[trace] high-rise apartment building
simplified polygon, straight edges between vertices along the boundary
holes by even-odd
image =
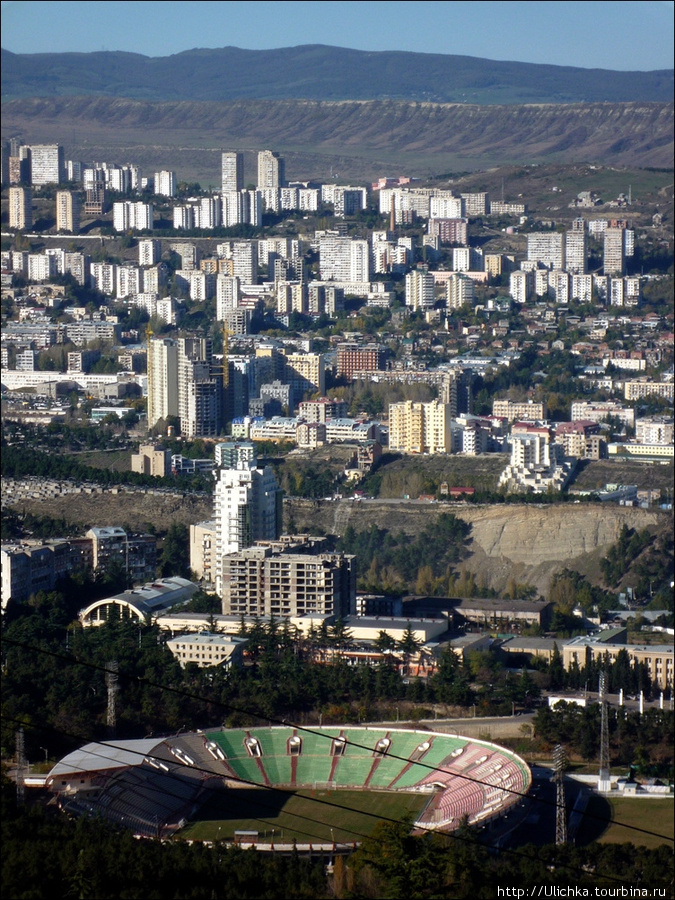
[[[235,151],[222,152],[222,192],[238,192],[244,189],[244,160],[243,153]]]
[[[10,187],[9,192],[9,227],[15,229],[23,231],[32,228],[32,193],[29,188],[19,187]]]
[[[139,266],[153,266],[161,260],[161,241],[154,239],[138,240],[139,262]]]
[[[406,305],[414,311],[429,309],[434,306],[435,300],[434,277],[427,271],[419,269],[412,271],[405,276],[405,299]]]
[[[435,400],[428,403],[421,403],[406,401],[389,405],[389,446],[392,451],[408,453],[450,453],[452,448],[451,423],[451,405]]]
[[[621,228],[613,228],[607,227],[604,233],[604,243],[603,270],[605,275],[616,275],[623,276],[625,267],[625,240],[624,233],[625,229]]]
[[[91,263],[90,268],[90,287],[101,292],[107,296],[113,296],[116,290],[116,274],[117,266],[113,263]]]
[[[65,164],[64,151],[62,146],[55,144],[53,145],[31,145],[30,149],[31,169],[31,183],[35,186],[61,183],[65,177]]]
[[[147,351],[148,413],[148,428],[154,427],[160,419],[165,420],[170,416],[178,416],[178,349],[176,340],[165,338],[148,340]]]
[[[258,467],[255,454],[237,455],[237,466],[218,470],[214,493],[214,518],[216,525],[216,588],[221,597],[223,584],[222,569],[225,556],[248,548],[257,540],[275,540],[281,534],[282,512],[282,495],[272,468],[268,466]]]
[[[323,354],[307,353],[296,353],[286,355],[285,364],[284,381],[292,387],[293,396],[299,401],[305,393],[319,393],[323,396],[325,392],[325,359]]]
[[[534,293],[534,276],[532,271],[517,270],[510,273],[509,280],[509,292],[514,302],[521,304],[527,303],[532,297]]]
[[[69,232],[74,234],[78,232],[80,228],[80,212],[81,206],[79,194],[69,191],[59,191],[56,195],[56,227],[58,232]]]
[[[448,244],[466,246],[468,243],[468,220],[465,218],[430,218],[429,221],[428,231],[429,235],[439,237],[442,244]]]
[[[351,282],[367,282],[370,278],[370,248],[367,240],[357,240],[335,234],[320,236],[319,245],[320,279],[324,281]]]
[[[355,611],[356,583],[355,557],[339,553],[321,553],[317,554],[287,551],[264,545],[249,548],[222,558],[222,585],[223,613],[233,615],[281,617],[323,615],[347,616]]]
[[[467,276],[460,273],[453,273],[449,278],[447,284],[447,307],[450,309],[458,309],[464,306],[472,306],[474,301],[475,292],[473,280]]]
[[[565,269],[565,235],[557,232],[544,232],[527,234],[527,257],[528,261],[540,263],[549,269]]]
[[[350,343],[338,344],[337,353],[337,377],[353,378],[355,372],[371,372],[384,370],[386,366],[386,352],[384,347],[378,344],[360,345]]]
[[[176,194],[177,184],[176,173],[172,171],[164,170],[154,173],[154,193],[161,196],[174,197]]]
[[[122,201],[113,204],[113,226],[115,231],[120,232],[131,230],[152,230],[154,223],[154,214],[152,204],[146,204],[139,202]]]
[[[272,189],[277,189],[285,185],[285,170],[284,161],[277,153],[267,150],[263,150],[258,153],[258,178],[257,185],[259,190]]]
[[[566,232],[565,237],[565,255],[567,271],[571,274],[585,274],[587,267],[587,235],[583,225]]]

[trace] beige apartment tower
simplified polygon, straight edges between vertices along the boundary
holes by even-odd
[[[389,405],[389,446],[391,450],[407,453],[450,453],[452,448],[451,429],[451,405],[435,400],[428,403],[421,403],[406,401]]]
[[[32,228],[32,193],[29,188],[17,187],[13,187],[9,189],[9,227],[15,229],[23,231]]]
[[[59,191],[56,195],[56,227],[58,232],[68,232],[74,234],[80,231],[80,211],[81,207],[79,194],[69,191]]]

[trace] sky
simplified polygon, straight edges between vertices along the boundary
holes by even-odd
[[[266,49],[315,43],[373,51],[395,50],[464,55],[491,59],[620,70],[653,70],[673,67],[673,0],[573,2],[444,2],[309,2],[268,2],[264,0],[253,2],[89,2],[29,2],[2,0],[2,47],[15,53],[112,51],[120,50],[162,57],[190,49],[234,46],[246,49]]]

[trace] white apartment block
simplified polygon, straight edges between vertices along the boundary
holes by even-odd
[[[175,206],[172,213],[173,223],[173,228],[177,230],[193,230],[195,227],[195,208],[193,205]]]
[[[294,187],[283,187],[279,189],[278,202],[280,211],[281,210],[289,211],[298,209],[299,203],[298,188]]]
[[[319,193],[318,189],[304,188],[300,188],[298,192],[298,209],[302,211],[313,212],[318,211],[319,201]]]
[[[117,266],[116,275],[116,296],[118,300],[132,295],[144,292],[143,275],[143,270],[136,266]]]
[[[451,417],[451,405],[435,400],[428,403],[418,403],[406,401],[389,405],[389,450],[407,453],[450,453],[452,448]]]
[[[31,183],[35,186],[60,183],[64,180],[65,170],[65,161],[63,147],[57,144],[51,145],[31,145],[30,151],[31,171]]]
[[[368,282],[370,278],[370,253],[368,241],[354,239],[337,235],[329,234],[320,236],[319,243],[320,281],[355,282]]]
[[[234,151],[223,151],[221,158],[222,192],[238,192],[244,189],[244,157],[242,152]]]
[[[225,313],[234,310],[239,304],[241,297],[241,282],[239,278],[235,276],[229,276],[220,273],[216,277],[216,316],[218,321],[225,321]]]
[[[565,249],[566,269],[571,274],[582,275],[586,273],[588,252],[587,247],[587,235],[584,229],[582,228],[566,232],[565,237]]]
[[[176,196],[177,184],[176,173],[172,171],[164,170],[154,173],[154,193],[161,196],[172,197]]]
[[[458,309],[464,306],[473,306],[475,295],[475,289],[473,280],[467,276],[460,273],[457,273],[450,276],[447,283],[447,307],[450,309]]]
[[[527,234],[527,260],[540,263],[549,269],[565,269],[565,235],[555,232],[544,232]]]
[[[435,302],[434,276],[427,271],[421,270],[414,270],[406,275],[405,282],[405,299],[406,305],[414,311],[429,309],[433,307]]]
[[[468,272],[472,270],[471,248],[467,247],[456,247],[452,249],[452,268],[454,272]]]
[[[673,420],[665,417],[648,417],[636,419],[635,426],[635,438],[638,443],[649,444],[668,445],[673,443],[674,437],[674,425]]]
[[[161,241],[154,239],[144,239],[138,241],[139,266],[153,266],[161,260]]]
[[[258,174],[257,185],[259,190],[270,189],[277,189],[283,186],[285,181],[284,160],[278,156],[280,154],[267,150],[263,150],[258,153]]]
[[[580,303],[591,303],[593,296],[593,276],[589,274],[574,274],[571,279],[571,289],[572,299],[576,300]]]
[[[526,304],[534,296],[534,277],[532,272],[517,270],[510,273],[509,280],[509,293],[514,302],[520,304]]]
[[[563,304],[569,303],[571,296],[571,281],[569,273],[563,270],[553,270],[549,272],[548,283],[548,294],[556,303]]]
[[[215,568],[217,593],[222,597],[223,583],[222,573],[223,559],[227,554],[235,553],[251,546],[256,540],[274,540],[280,535],[281,513],[281,495],[272,467],[257,468],[254,462],[249,466],[237,469],[225,468],[218,470],[214,493],[214,520],[216,524]]]
[[[28,254],[28,269],[27,276],[29,281],[36,282],[47,281],[57,273],[57,266],[55,256],[47,254]]]
[[[610,417],[617,420],[626,425],[633,427],[635,423],[635,411],[629,408],[625,408],[616,401],[576,401],[571,404],[571,421],[578,421],[585,420],[597,423],[607,421]]]
[[[113,204],[113,226],[115,231],[119,232],[123,232],[131,230],[152,230],[154,222],[154,214],[152,204],[147,204],[140,202],[122,201]]]
[[[434,196],[429,199],[429,218],[443,218],[458,219],[464,217],[464,202],[462,197],[448,196]]]
[[[208,230],[221,227],[222,221],[222,198],[218,195],[201,198],[195,213],[195,227]],[[197,212],[199,220],[197,223]]]

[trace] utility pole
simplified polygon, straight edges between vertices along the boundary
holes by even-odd
[[[563,746],[559,744],[554,748],[554,761],[555,771],[554,780],[556,784],[556,845],[562,845],[567,843],[567,824],[565,798],[564,783],[565,752]]]
[[[25,777],[26,767],[24,737],[24,730],[21,726],[16,733],[16,783],[17,805],[22,806],[25,802]]]
[[[119,665],[117,660],[112,660],[108,662],[106,670],[106,681],[108,701],[107,710],[107,724],[109,737],[115,737],[116,731],[116,695],[119,688],[119,677],[118,673]]]
[[[599,686],[599,698],[601,706],[601,725],[600,748],[599,789],[604,790],[609,790],[610,775],[609,764],[608,712],[606,695],[607,687],[607,673],[604,671],[600,673]],[[603,782],[606,786],[602,788]]]

